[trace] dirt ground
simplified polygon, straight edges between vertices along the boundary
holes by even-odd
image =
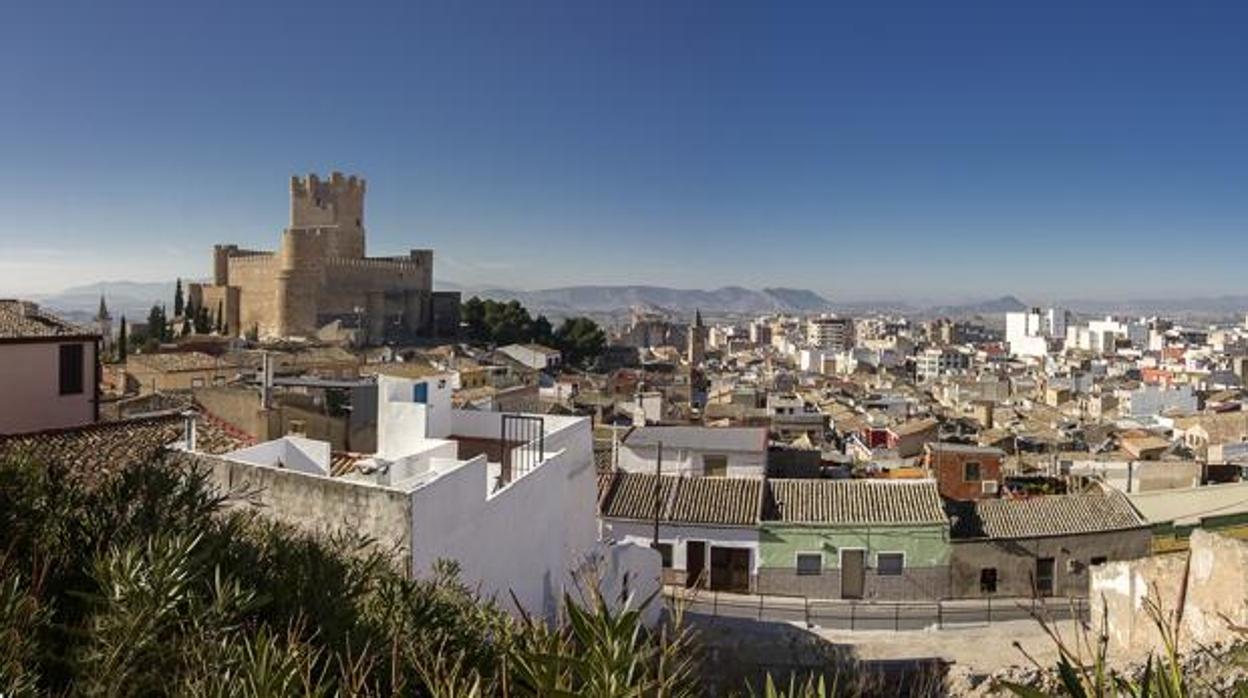
[[[852,648],[853,657],[865,661],[888,661],[939,658],[975,672],[987,673],[1010,665],[1031,666],[1023,651],[1044,666],[1055,665],[1058,655],[1055,646],[1036,621],[1030,620],[999,622],[989,626],[900,632],[867,631],[813,630],[819,637],[833,644]],[[1072,620],[1055,623],[1057,630],[1072,642],[1077,626]],[[1016,641],[1024,651],[1015,646]]]

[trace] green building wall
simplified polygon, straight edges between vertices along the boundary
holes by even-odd
[[[840,551],[844,549],[864,549],[866,554],[862,596],[852,598],[904,601],[945,599],[949,591],[951,551],[948,526],[938,524],[878,526],[816,526],[767,523],[760,528],[758,587],[759,593],[826,599],[842,598],[842,574],[840,570]],[[904,552],[904,569],[900,575],[879,575],[876,556],[881,552]],[[800,552],[822,552],[823,566],[818,574],[796,574],[796,555]]]
[[[839,549],[844,548],[866,549],[869,565],[874,566],[875,554],[879,552],[905,552],[906,567],[947,567],[950,559],[950,548],[948,528],[940,525],[859,527],[853,528],[766,524],[760,530],[760,565],[766,567],[795,568],[797,552],[824,552],[824,569],[839,569]]]

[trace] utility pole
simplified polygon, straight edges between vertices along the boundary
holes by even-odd
[[[659,543],[659,535],[661,511],[661,489],[663,444],[660,440],[657,445],[656,477],[654,488],[654,526],[653,533],[652,548],[658,549]]]

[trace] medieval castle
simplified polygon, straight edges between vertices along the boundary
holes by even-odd
[[[454,336],[459,322],[459,294],[432,291],[432,250],[413,250],[405,257],[367,257],[365,252],[364,211],[365,180],[335,172],[324,182],[313,173],[304,178],[292,177],[290,185],[291,218],[277,252],[248,250],[232,244],[217,244],[213,252],[213,283],[189,285],[189,298],[197,307],[220,308],[225,326],[232,335],[254,334],[263,339],[354,334],[357,341],[373,344],[435,336]]]

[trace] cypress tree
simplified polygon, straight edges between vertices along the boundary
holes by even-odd
[[[181,281],[179,277],[176,282],[174,300],[174,316],[182,316],[185,309],[183,289]]]
[[[127,358],[128,346],[128,331],[126,318],[123,314],[120,319],[120,323],[117,344],[117,356],[119,362],[125,362]]]

